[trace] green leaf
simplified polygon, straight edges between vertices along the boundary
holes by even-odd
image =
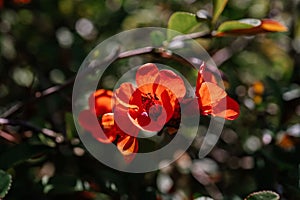
[[[12,179],[11,175],[6,172],[2,170],[0,170],[0,198],[4,198],[10,189],[12,181]]]
[[[66,131],[66,135],[68,140],[71,140],[76,137],[76,130],[73,118],[73,115],[70,113],[68,111],[65,115]]]
[[[259,26],[261,23],[261,21],[257,19],[244,19],[240,20],[237,20],[227,21],[223,23],[218,27],[217,32],[220,33],[233,31],[237,30],[250,29]]]
[[[280,198],[278,194],[272,191],[262,191],[258,192],[255,192],[251,194],[247,197],[246,198],[245,200],[279,200]]]
[[[52,148],[42,145],[31,145],[27,143],[24,143],[20,144],[8,149],[8,150],[0,155],[0,168],[5,169],[7,169],[23,162],[26,161],[31,158],[42,155],[46,152],[50,150]]]
[[[223,11],[228,1],[229,0],[214,0],[213,3],[213,14],[212,23],[215,24],[215,23]]]
[[[177,35],[179,35],[179,33],[186,34],[191,33],[196,30],[199,29],[201,23],[197,21],[197,19],[196,15],[191,13],[185,12],[175,12],[170,18],[168,22],[168,29],[172,29],[173,30],[168,30],[168,40],[170,40]],[[176,31],[180,33],[173,32]]]
[[[288,30],[286,26],[275,20],[269,19],[261,19],[263,20],[251,18],[246,19],[227,21],[221,24],[218,28],[214,36],[235,35],[252,35],[261,33],[274,32],[285,32]]]
[[[153,31],[150,33],[150,37],[153,44],[153,46],[162,46],[163,42],[166,40],[165,36],[166,38],[165,34],[160,31]]]

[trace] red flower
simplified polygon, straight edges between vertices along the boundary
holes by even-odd
[[[107,124],[109,118],[111,121],[111,115],[107,114],[112,112],[112,95],[113,95],[112,91],[104,90],[105,89],[100,89],[90,95],[89,100],[89,108],[88,110],[84,110],[79,113],[79,122],[82,127],[88,131],[92,133],[93,137],[97,139],[100,142],[105,143],[109,143],[113,142],[116,138],[116,135],[112,127],[108,129],[109,128],[104,128],[103,124],[104,125]],[[98,120],[96,121],[95,119],[95,115]]]
[[[224,118],[229,120],[233,120],[237,118],[239,114],[239,106],[237,102],[228,96],[224,89],[218,86],[217,82],[213,74],[206,69],[204,65],[202,65],[198,74],[196,86],[196,95],[198,98],[198,102],[200,109],[201,114],[206,115],[210,115]]]
[[[80,112],[78,117],[79,123],[83,128],[91,133],[94,138],[103,143],[111,143],[115,140],[117,135],[113,129],[114,128],[114,124],[112,120],[113,119],[110,119],[111,116],[109,115],[110,113],[103,115],[100,120],[96,121],[95,120],[95,113],[91,112],[91,110],[84,110]],[[108,124],[107,126],[109,120],[112,122],[109,122],[113,125],[108,128]]]
[[[97,116],[103,115],[103,114],[107,113],[112,112],[113,101],[112,100],[113,92],[109,90],[100,89],[96,91],[89,97],[89,107],[92,108],[94,107],[94,111],[95,111]]]
[[[131,129],[133,125],[148,131],[160,131],[166,123],[170,120],[173,115],[178,98],[181,98],[185,96],[186,91],[184,83],[180,76],[176,75],[172,70],[159,70],[155,64],[149,63],[142,66],[137,70],[136,79],[137,89],[130,83],[124,83],[117,89],[115,94],[116,98],[116,106],[114,110],[117,119],[118,119],[117,123],[121,129],[127,132]]]
[[[112,114],[113,101],[112,97],[113,95],[112,91],[101,89],[93,93],[89,98],[89,109],[81,111],[78,117],[79,123],[83,128],[91,133],[94,138],[103,143],[116,143],[119,150],[125,157],[125,160],[129,161],[133,158],[130,157],[132,153],[136,153],[138,150],[138,143],[136,138],[126,134],[116,125],[115,120],[113,112]],[[137,136],[138,129],[132,129],[132,131],[135,131]]]
[[[89,98],[89,109],[79,112],[79,122],[82,127],[91,133],[94,138],[103,143],[112,143],[116,144],[119,151],[123,154],[126,161],[131,161],[138,150],[138,144],[137,135],[140,129],[151,131],[160,131],[164,126],[173,125],[175,130],[169,130],[170,134],[176,133],[176,128],[181,119],[181,104],[188,107],[184,107],[191,115],[195,114],[199,114],[199,109],[201,114],[222,117],[226,119],[232,120],[238,117],[239,113],[239,106],[234,100],[227,96],[227,93],[218,84],[215,76],[202,65],[197,79],[196,88],[196,99],[184,98],[186,91],[183,79],[171,70],[159,70],[155,64],[149,63],[142,66],[137,70],[136,77],[136,87],[132,84],[128,82],[121,84],[114,94],[110,91],[102,89],[95,91]]]

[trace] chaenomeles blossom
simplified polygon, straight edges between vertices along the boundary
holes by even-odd
[[[171,119],[166,126],[168,127],[168,133],[173,134],[177,132],[182,114],[187,114],[192,117],[199,114],[204,115],[209,115],[215,117],[219,117],[223,118],[227,120],[232,120],[236,119],[239,115],[239,104],[233,99],[229,97],[224,89],[219,86],[218,82],[214,73],[207,69],[204,62],[200,67],[197,78],[195,94],[195,98],[186,97],[179,100],[180,106],[179,104],[175,107],[175,111]],[[184,109],[184,113],[180,113],[182,108]]]
[[[233,99],[229,97],[224,89],[219,86],[215,77],[211,71],[207,70],[204,62],[200,67],[198,74],[196,85],[196,95],[198,98],[198,102],[201,114],[206,115],[211,115],[211,116],[224,118],[228,120],[232,120],[236,119],[239,115],[239,104]]]
[[[178,100],[184,97],[186,93],[184,82],[181,77],[172,71],[167,69],[159,70],[155,64],[152,63],[148,63],[138,68],[136,75],[136,88],[132,83],[126,82],[120,85],[120,87],[115,91],[116,103],[114,110],[118,126],[126,132],[130,131],[132,123],[143,130],[150,131],[160,131],[172,117],[174,113],[176,105],[178,104]]]
[[[138,150],[138,143],[137,138],[127,134],[118,127],[115,122],[114,115],[112,112],[113,104],[113,92],[109,90],[99,89],[90,95],[89,100],[89,109],[84,110],[79,113],[78,120],[80,125],[86,130],[90,132],[95,139],[102,143],[114,143],[117,147],[124,157],[125,161],[129,162],[133,159],[134,155]],[[139,130],[136,128],[132,128],[131,131],[135,132],[136,136]],[[99,120],[95,123],[95,117]]]
[[[138,150],[138,143],[137,136],[140,130],[153,131],[158,132],[164,127],[173,123],[175,128],[180,122],[181,114],[181,110],[180,106],[184,106],[185,111],[192,115],[197,114],[210,115],[216,117],[221,117],[229,120],[233,120],[237,118],[239,114],[239,106],[237,102],[228,96],[224,89],[220,87],[214,75],[206,69],[204,64],[201,65],[196,84],[195,99],[185,97],[186,91],[184,82],[180,76],[170,70],[159,70],[155,64],[148,63],[138,68],[136,75],[136,86],[128,82],[123,83],[114,92],[102,89],[98,90],[91,95],[89,99],[89,109],[81,111],[79,115],[79,122],[82,127],[91,133],[94,138],[103,143],[114,143],[124,156],[125,160],[129,162],[134,158],[135,154]],[[97,116],[98,121],[93,123],[94,116]],[[169,131],[169,134],[174,134],[176,131]]]

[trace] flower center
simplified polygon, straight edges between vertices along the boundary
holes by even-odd
[[[150,93],[146,93],[148,94],[142,94],[141,98],[144,110],[145,109],[148,113],[150,108],[150,107],[156,104],[157,104],[158,100],[159,100],[158,98],[154,93],[154,98],[153,95]]]
[[[140,109],[140,114],[137,118],[138,121],[141,126],[145,126],[149,124],[151,121],[152,120],[157,121],[158,118],[162,112],[162,107],[158,97],[154,94],[153,96],[151,93],[146,93],[148,94],[142,94],[141,97],[142,102],[142,106]]]

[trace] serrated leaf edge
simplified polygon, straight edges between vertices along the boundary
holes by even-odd
[[[244,200],[247,200],[251,197],[255,195],[261,194],[264,193],[271,193],[275,195],[277,195],[275,196],[279,199],[278,200],[280,199],[279,193],[278,195],[276,192],[268,190],[261,190],[263,191],[254,192],[248,195]]]
[[[3,196],[0,196],[0,200],[2,200],[8,193],[11,188],[12,182],[12,178],[11,174],[8,173],[2,170],[0,170],[1,171],[5,172],[8,176],[9,178],[9,184],[6,191],[4,192]]]

